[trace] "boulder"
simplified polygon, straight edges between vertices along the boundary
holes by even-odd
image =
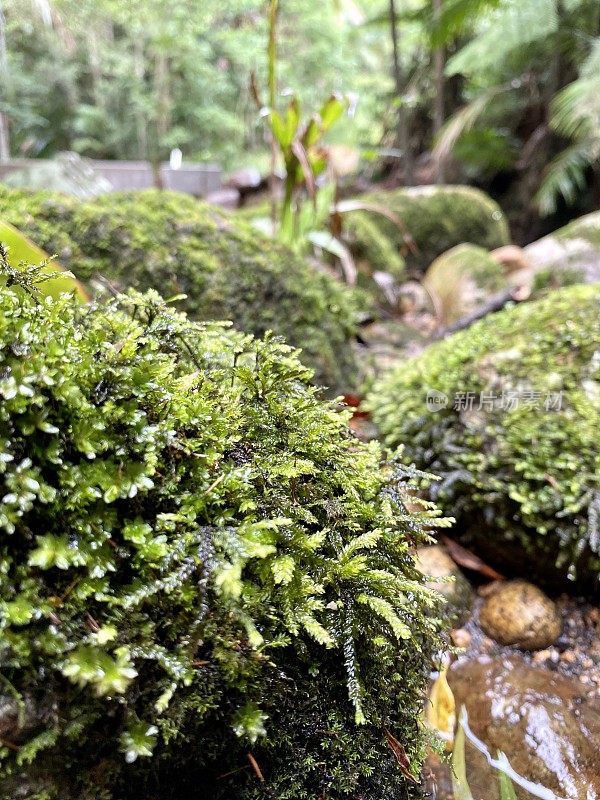
[[[428,267],[422,283],[432,297],[437,308],[439,322],[444,325],[450,324],[471,312],[494,293],[508,287],[509,283],[499,262],[483,248],[469,244],[461,244],[442,254]]]
[[[155,292],[122,294],[101,302],[80,304],[69,293],[41,303],[6,286],[0,294],[0,535],[2,547],[0,590],[0,797],[23,800],[101,800],[284,797],[290,800],[414,797],[416,780],[401,769],[382,732],[382,724],[400,741],[417,775],[427,741],[417,721],[433,656],[441,646],[439,604],[416,567],[410,549],[429,540],[420,517],[404,510],[414,491],[405,470],[386,463],[377,443],[362,444],[348,434],[349,413],[318,398],[307,370],[288,346],[270,337],[258,340],[215,323],[198,323],[177,312]]]
[[[559,286],[577,283],[591,283],[600,282],[600,212],[594,212],[577,219],[560,229],[524,248],[524,253],[533,270],[535,283],[538,287],[549,286]]]
[[[405,269],[412,273],[422,274],[435,258],[459,244],[470,243],[489,251],[509,243],[508,223],[499,206],[484,193],[470,186],[443,186],[424,186],[388,191],[374,191],[357,198],[359,202],[382,209],[391,216],[370,210],[363,210],[344,215],[344,227],[355,257],[369,263],[372,270],[386,271],[398,275]]]
[[[0,187],[0,219],[14,225],[50,254],[57,254],[61,263],[96,292],[104,287],[97,278],[106,278],[113,287],[154,288],[165,296],[182,295],[176,305],[197,320],[231,320],[238,330],[262,337],[269,329],[302,350],[304,363],[315,370],[315,382],[329,387],[332,396],[350,389],[356,369],[353,347],[356,298],[352,292],[323,271],[318,270],[287,247],[264,236],[245,221],[187,195],[154,190],[108,194],[83,203],[62,195],[44,192],[33,193]]]
[[[405,445],[405,456],[420,468],[440,476],[430,491],[447,513],[457,518],[456,532],[466,544],[499,570],[535,580],[538,585],[565,588],[571,592],[598,593],[600,564],[600,286],[582,285],[555,290],[543,298],[500,311],[427,348],[422,354],[405,362],[375,384],[365,403],[388,446]]]

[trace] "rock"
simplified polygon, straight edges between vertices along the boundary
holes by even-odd
[[[224,185],[229,188],[233,188],[241,192],[245,192],[258,189],[264,180],[259,169],[248,167],[250,168],[243,168],[233,173],[225,180]]]
[[[504,273],[511,273],[523,270],[527,270],[531,268],[531,264],[527,255],[523,248],[513,245],[506,245],[492,251],[490,255],[503,269]]]
[[[509,284],[505,276],[501,265],[483,248],[470,244],[460,244],[438,257],[429,267],[422,283],[434,300],[438,311],[439,322],[444,325],[450,324],[471,312],[497,291],[507,288]]]
[[[433,578],[426,584],[431,588],[435,589],[447,599],[450,609],[453,621],[462,620],[470,609],[473,598],[473,593],[469,583],[459,568],[441,545],[434,545],[417,548],[416,566],[424,574]]]
[[[577,285],[546,293],[543,298],[501,310],[427,348],[374,383],[364,402],[388,447],[404,446],[404,459],[441,478],[429,486],[430,498],[457,520],[455,531],[461,543],[498,571],[532,580],[546,591],[599,595],[600,547],[596,523],[600,502],[597,455],[600,445],[600,292],[597,286]],[[429,405],[431,396],[448,398],[443,407]]]
[[[457,707],[466,706],[471,730],[490,750],[493,756],[500,750],[506,754],[514,770],[529,781],[540,784],[560,797],[570,800],[597,800],[600,796],[600,701],[588,697],[586,687],[576,680],[563,677],[547,670],[527,665],[518,658],[484,660],[468,662],[459,661],[449,671],[448,680],[455,697]],[[498,799],[497,776],[481,754],[469,743],[466,749],[467,775],[475,799],[494,800]],[[519,799],[529,800],[532,796],[515,785]]]
[[[411,273],[423,273],[438,256],[459,244],[470,243],[491,250],[509,243],[508,225],[500,207],[484,193],[471,187],[447,185],[430,185],[386,191],[374,191],[357,198],[358,203],[382,209],[384,213],[368,210],[355,211],[344,215],[344,230],[355,258],[368,262],[373,270],[387,271],[399,276],[405,263]]]
[[[540,288],[545,285],[554,286],[576,283],[594,283],[600,281],[600,212],[594,212],[573,221],[566,226],[527,246],[524,250],[527,259],[533,267],[534,280]]]
[[[533,585],[524,581],[517,580],[503,584],[486,600],[480,614],[480,624],[486,634],[503,645],[513,645],[530,650],[541,650],[552,645],[561,634],[561,620],[555,605],[542,591]]]
[[[63,266],[73,272],[81,282],[95,290],[95,278],[100,275],[119,288],[133,286],[140,291],[153,288],[166,296],[183,294],[176,306],[197,320],[231,320],[236,329],[262,336],[268,329],[285,338],[288,344],[302,349],[304,364],[315,369],[315,382],[328,388],[332,396],[351,390],[357,367],[353,350],[355,309],[360,298],[354,299],[354,292],[281,243],[266,237],[241,217],[179,193],[155,190],[106,194],[84,202],[58,194],[18,191],[0,185],[0,219],[15,226],[49,254],[58,253]]]
[[[240,192],[234,188],[224,188],[217,191],[213,192],[206,196],[205,201],[210,204],[230,209],[236,209],[240,203]]]

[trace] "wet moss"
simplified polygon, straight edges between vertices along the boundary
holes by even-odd
[[[0,649],[3,682],[0,686],[0,797],[6,800],[179,800],[184,796],[219,797],[353,800],[415,797],[416,787],[401,771],[385,738],[388,730],[401,742],[416,775],[427,744],[417,718],[433,652],[439,647],[437,601],[415,566],[411,548],[425,541],[436,514],[407,512],[412,472],[397,464],[384,464],[377,444],[362,444],[348,432],[349,414],[318,400],[308,372],[291,349],[271,336],[259,341],[213,323],[192,323],[156,295],[133,292],[100,304],[80,305],[67,295],[39,304],[6,288],[0,295]]]
[[[597,592],[600,560],[600,285],[560,288],[544,298],[492,315],[429,349],[387,376],[374,389],[368,401],[385,442],[394,447],[404,441],[406,456],[442,478],[434,493],[446,512],[458,517],[457,531],[495,562],[547,583],[570,584],[576,590]],[[433,389],[448,398],[438,411],[427,410],[427,393]]]

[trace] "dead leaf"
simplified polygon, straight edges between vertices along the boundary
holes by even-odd
[[[426,715],[427,722],[431,728],[436,731],[445,743],[446,750],[451,751],[453,746],[456,718],[455,699],[447,680],[447,672],[448,668],[446,664],[440,672],[431,689]]]
[[[410,763],[403,745],[386,729],[385,733],[387,741],[394,755],[402,773],[411,783],[418,785],[419,781],[414,777],[410,771]]]
[[[465,548],[449,537],[443,536],[442,539],[451,557],[458,565],[477,572],[492,580],[505,580],[504,576],[499,573],[487,564],[480,558],[469,550]]]

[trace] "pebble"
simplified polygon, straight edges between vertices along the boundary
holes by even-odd
[[[500,585],[485,601],[480,614],[480,624],[485,633],[502,645],[513,645],[529,650],[543,650],[553,645],[561,634],[561,619],[555,604],[539,589],[533,585],[521,580],[515,580]],[[556,661],[560,656],[556,652]]]

